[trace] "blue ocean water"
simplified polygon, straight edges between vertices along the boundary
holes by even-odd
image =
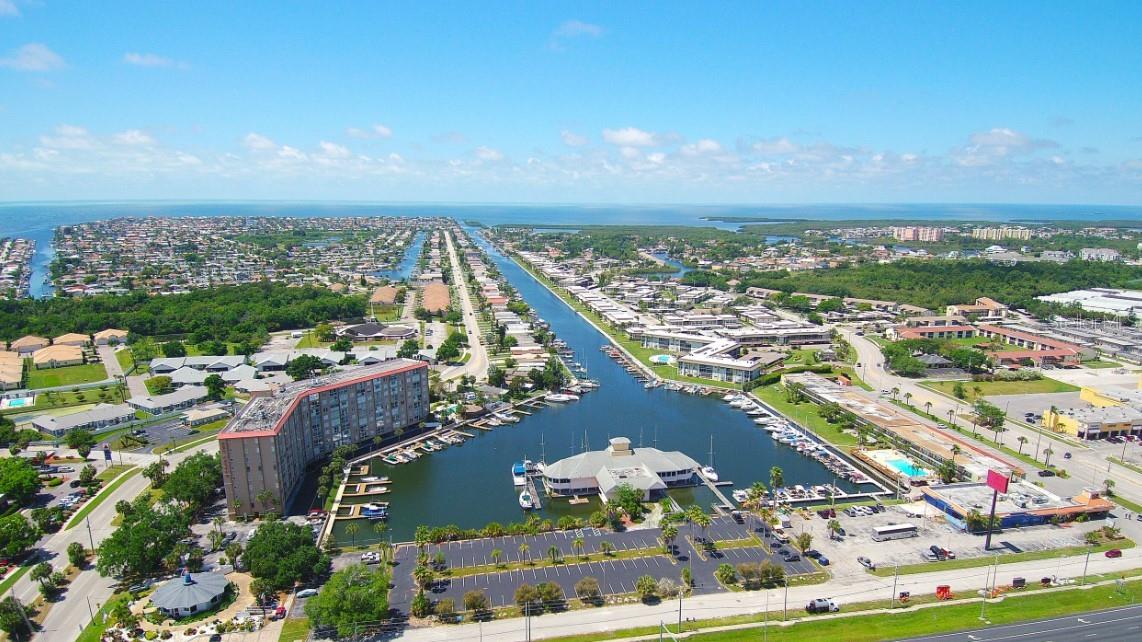
[[[913,219],[1002,222],[1068,220],[1138,220],[1142,225],[1142,206],[985,204],[822,204],[800,205],[559,205],[468,204],[317,202],[111,202],[68,203],[0,203],[0,235],[35,239],[39,248],[33,265],[32,291],[37,297],[51,292],[44,282],[52,257],[51,242],[56,226],[126,216],[184,217],[189,216],[449,216],[462,221],[477,221],[489,225],[527,223],[550,225],[585,225],[598,224],[711,226],[735,230],[741,223],[710,221],[709,217],[754,217],[823,220],[860,219]]]

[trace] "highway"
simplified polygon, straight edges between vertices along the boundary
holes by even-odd
[[[452,269],[452,282],[460,299],[461,311],[469,342],[468,352],[472,355],[466,363],[446,369],[441,374],[441,380],[448,380],[458,378],[464,375],[470,375],[479,379],[486,376],[488,365],[488,357],[486,347],[480,342],[480,332],[475,312],[468,289],[466,276],[453,242],[453,231],[445,231],[444,235]]]
[[[1094,640],[1142,640],[1142,604],[1127,607],[1040,620],[1016,624],[970,630],[949,634],[912,638],[907,642],[995,642],[1009,640],[1049,640],[1053,642],[1074,642]]]

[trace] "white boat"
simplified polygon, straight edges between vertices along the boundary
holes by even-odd
[[[518,500],[520,505],[522,509],[528,510],[533,508],[532,498],[528,490],[524,490],[519,494]]]
[[[553,403],[563,403],[578,400],[578,396],[570,394],[558,393],[550,393],[544,396],[544,400]]]
[[[742,503],[748,500],[748,494],[746,490],[742,489],[737,489],[732,491],[731,495],[734,500],[740,503]]]
[[[518,487],[526,485],[526,478],[529,467],[533,467],[534,465],[530,460],[516,461],[512,466],[511,471],[513,479],[513,485]]]
[[[767,415],[764,410],[756,407],[746,409],[746,414],[750,416],[760,416]]]
[[[376,482],[380,481],[380,477],[376,476],[367,476],[361,478],[360,482],[367,483]]]
[[[739,398],[733,401],[731,401],[729,405],[732,407],[741,409],[746,407],[749,403],[749,400]]]
[[[733,401],[738,398],[738,396],[734,394],[730,393],[732,394],[727,394],[723,396],[722,400],[726,402],[730,402]]]
[[[715,469],[711,466],[705,466],[701,468],[701,472],[702,476],[709,480],[714,482],[718,481],[719,477]]]

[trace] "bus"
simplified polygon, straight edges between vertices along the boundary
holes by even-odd
[[[905,523],[874,527],[872,538],[875,541],[884,541],[919,536],[918,527],[911,524]]]

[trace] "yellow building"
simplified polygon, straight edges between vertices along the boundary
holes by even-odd
[[[1142,412],[1124,404],[1091,408],[1063,409],[1045,412],[1043,419],[1043,425],[1055,432],[1063,433],[1085,439],[1098,439],[1114,436],[1122,436],[1130,434],[1142,435]]]

